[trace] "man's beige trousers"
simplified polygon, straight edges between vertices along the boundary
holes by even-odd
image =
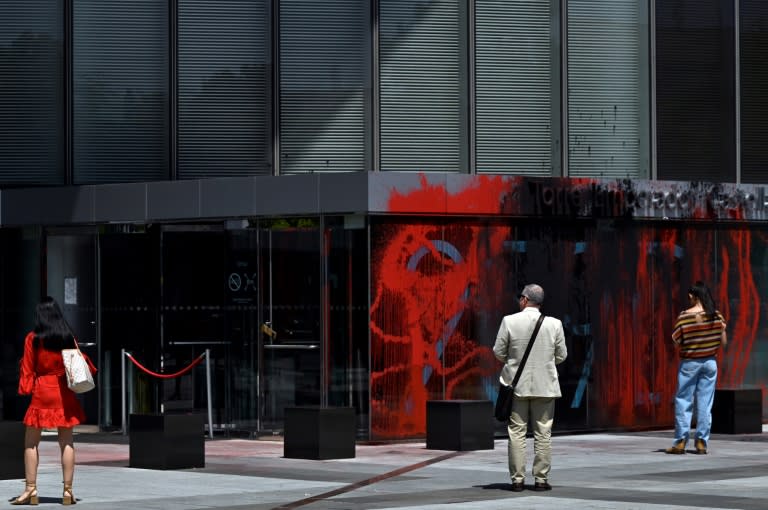
[[[509,471],[512,482],[524,482],[526,462],[526,435],[528,421],[532,422],[534,439],[534,457],[532,473],[535,482],[543,482],[547,481],[551,465],[551,432],[555,407],[555,398],[531,398],[515,397],[508,429],[509,441],[508,445]]]

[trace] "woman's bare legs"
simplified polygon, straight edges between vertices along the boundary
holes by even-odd
[[[58,427],[58,440],[61,451],[61,460],[63,480],[66,485],[71,485],[73,480],[75,460],[75,455],[73,439],[73,428]]]
[[[73,474],[74,476],[75,455],[73,437],[73,428],[58,427],[58,440],[61,452],[61,460],[63,480],[63,497],[62,504],[67,505],[75,502],[72,490]]]
[[[39,459],[38,448],[42,433],[42,429],[26,426],[25,430],[24,451],[25,476],[26,482],[25,491],[15,499],[18,501],[23,501],[28,500],[31,495],[36,495],[36,481],[39,463]]]

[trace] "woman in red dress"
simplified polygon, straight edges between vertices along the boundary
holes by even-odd
[[[85,421],[85,415],[75,395],[68,387],[61,353],[62,349],[75,347],[74,337],[56,301],[49,296],[36,306],[36,322],[34,330],[27,334],[20,369],[19,394],[33,396],[23,421],[26,426],[24,456],[26,484],[24,492],[11,502],[15,505],[37,505],[39,501],[36,484],[39,459],[38,450],[43,428],[56,428],[58,432],[64,486],[62,503],[68,505],[76,502],[72,492],[75,457],[73,439],[73,427]]]

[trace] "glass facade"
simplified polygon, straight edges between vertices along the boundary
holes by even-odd
[[[427,399],[496,399],[498,366],[491,351],[502,316],[519,311],[516,296],[529,281],[541,284],[547,293],[543,312],[563,320],[569,357],[558,369],[563,397],[557,401],[556,427],[562,430],[651,427],[671,423],[678,361],[668,334],[679,311],[686,306],[686,290],[692,281],[701,277],[716,289],[715,301],[728,317],[730,345],[720,360],[719,386],[764,386],[767,355],[763,342],[757,341],[765,316],[758,319],[760,303],[744,296],[761,294],[768,284],[764,264],[754,264],[768,253],[762,226],[755,228],[636,222],[629,226],[620,220],[549,221],[544,219],[473,220],[381,219],[372,223],[371,344],[371,436],[381,438],[407,437],[424,434]],[[608,282],[605,277],[607,267],[613,268]]]
[[[354,407],[359,438],[391,439],[423,436],[427,399],[494,399],[497,364],[490,351],[501,316],[516,310],[514,296],[524,284],[536,280],[550,293],[545,312],[564,320],[570,357],[561,370],[563,394],[557,409],[560,430],[648,427],[671,423],[675,360],[667,331],[692,278],[710,281],[732,329],[733,347],[722,356],[721,384],[735,387],[767,384],[761,296],[768,289],[765,190],[751,187],[697,209],[688,198],[709,180],[714,193],[729,192],[728,182],[768,183],[763,135],[765,8],[753,1],[533,0],[524,2],[465,0],[221,0],[53,1],[25,0],[0,4],[0,178],[3,222],[0,231],[0,326],[3,330],[0,405],[4,419],[20,419],[26,400],[16,395],[17,363],[34,304],[42,294],[59,299],[86,351],[98,360],[98,390],[82,397],[90,422],[111,430],[123,427],[121,400],[126,394],[129,412],[203,412],[211,404],[215,432],[238,436],[282,433],[285,407],[309,405]],[[153,372],[174,373],[208,352],[213,394],[207,395],[205,364],[176,379],[153,378],[125,360],[124,350]],[[604,200],[590,216],[578,214],[589,192]],[[662,212],[630,218],[643,207]],[[368,195],[348,197],[346,184]]]
[[[284,407],[303,405],[355,406],[360,436],[368,434],[368,343],[367,260],[368,232],[364,216],[244,221],[230,228],[220,223],[123,228],[117,227],[99,232],[91,228],[50,228],[34,234],[7,228],[3,256],[8,273],[44,282],[44,288],[19,284],[1,303],[8,337],[22,340],[39,293],[48,293],[59,301],[84,350],[98,362],[98,390],[81,396],[90,422],[109,430],[122,427],[122,350],[152,372],[176,373],[208,350],[211,362],[213,423],[215,431],[240,435],[282,432]],[[207,412],[206,368],[202,363],[185,376],[169,379],[154,378],[126,361],[128,412]],[[4,343],[3,390],[6,416],[17,416],[24,399],[15,395],[18,374],[12,361],[21,355],[22,341]],[[45,263],[45,280],[36,274],[40,263]],[[27,256],[38,247],[44,247],[43,254]]]
[[[2,405],[4,419],[20,419],[26,400],[16,395],[17,363],[38,291],[59,299],[84,349],[98,361],[98,390],[81,396],[90,422],[112,431],[122,426],[121,350],[125,350],[149,370],[171,374],[182,369],[208,350],[211,362],[213,423],[215,433],[244,438],[282,433],[285,407],[308,405],[355,407],[360,438],[391,439],[423,436],[427,399],[494,399],[498,367],[491,350],[501,316],[516,311],[516,295],[526,282],[537,281],[548,292],[544,312],[564,321],[569,358],[559,369],[563,396],[558,402],[558,430],[653,427],[671,422],[677,358],[667,335],[693,278],[711,282],[717,304],[728,319],[730,346],[721,356],[719,382],[722,387],[764,386],[768,357],[759,333],[765,327],[759,298],[768,288],[768,274],[759,262],[768,256],[768,237],[762,224],[705,225],[681,221],[627,223],[619,219],[594,219],[398,217],[353,215],[244,220],[236,225],[219,223],[102,229],[83,228],[3,229],[3,324],[6,341],[2,345]],[[205,364],[174,380],[150,377],[127,362],[128,412],[206,412],[207,401]],[[615,268],[610,282],[601,277],[608,266]]]

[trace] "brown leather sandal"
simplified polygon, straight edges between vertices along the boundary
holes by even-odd
[[[26,479],[25,484],[25,491],[11,502],[12,505],[39,505],[39,499],[35,480],[30,481]]]

